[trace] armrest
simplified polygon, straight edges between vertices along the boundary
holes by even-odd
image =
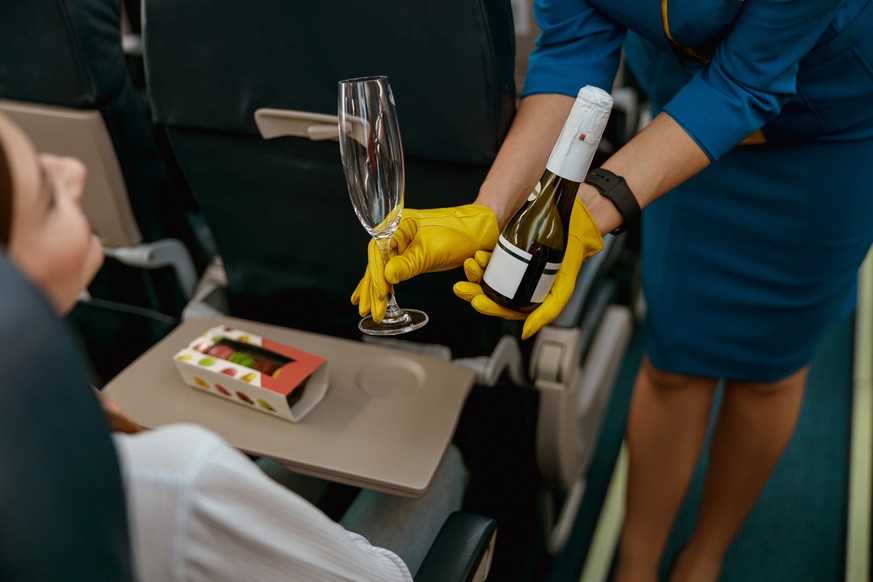
[[[256,124],[263,139],[270,139],[287,136],[308,138],[313,141],[338,140],[339,133],[337,116],[303,111],[268,108],[261,108],[256,110],[254,115]]]
[[[493,552],[497,525],[494,519],[472,513],[459,511],[451,514],[444,524],[415,576],[415,582],[470,582],[476,580],[483,580],[487,577]]]

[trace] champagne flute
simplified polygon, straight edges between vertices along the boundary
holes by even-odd
[[[339,81],[338,111],[339,141],[344,171],[354,211],[363,226],[376,241],[385,263],[389,260],[390,240],[402,217],[405,178],[403,152],[392,91],[386,76],[372,76]],[[398,308],[392,286],[388,285],[387,308],[384,318],[377,324],[369,314],[359,322],[358,327],[363,333],[374,335],[397,335],[420,328],[428,322],[428,316],[420,310]]]

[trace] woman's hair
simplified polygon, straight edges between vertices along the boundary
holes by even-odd
[[[4,248],[9,245],[12,217],[12,182],[8,159],[4,150],[2,140],[0,140],[0,248]]]

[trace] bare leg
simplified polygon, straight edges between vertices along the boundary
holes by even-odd
[[[645,358],[635,383],[628,421],[627,438],[629,465],[626,516],[620,541],[615,582],[640,582],[655,581],[661,555],[674,519],[694,471],[704,441],[716,380],[711,378],[672,374],[656,368]]]
[[[809,368],[805,368],[781,381],[769,383],[727,382],[714,434],[698,520],[692,537],[676,561],[671,582],[691,581],[702,582],[718,580],[724,554],[752,508],[792,435],[800,412]]]

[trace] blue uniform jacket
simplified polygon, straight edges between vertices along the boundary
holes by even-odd
[[[539,93],[561,93],[573,96],[587,83],[609,90],[616,74],[623,46],[629,65],[656,109],[668,112],[714,161],[748,137],[756,135],[769,142],[821,140],[845,140],[873,137],[873,0],[535,0],[535,13],[541,32],[531,56],[523,95]]]

